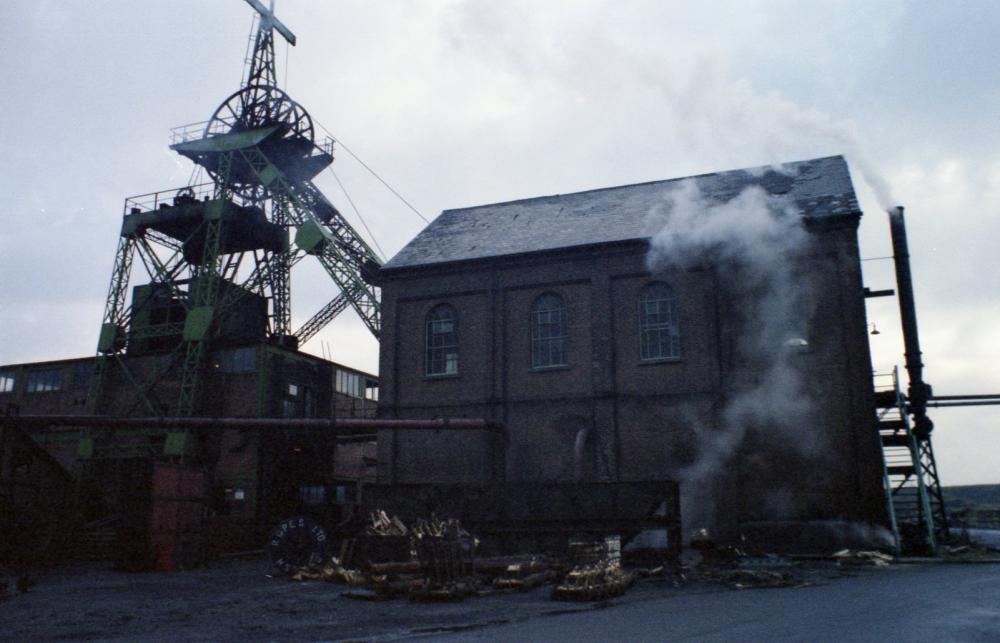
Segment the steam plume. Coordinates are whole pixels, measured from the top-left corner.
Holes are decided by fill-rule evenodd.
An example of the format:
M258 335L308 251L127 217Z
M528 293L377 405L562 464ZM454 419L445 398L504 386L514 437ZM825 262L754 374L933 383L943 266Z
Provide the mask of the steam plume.
M724 65L713 57L700 60L690 79L682 85L657 79L653 70L646 69L645 79L656 83L667 99L667 107L673 112L679 138L692 154L711 158L724 166L738 166L747 162L747 158L763 154L765 159L793 160L822 154L843 154L873 192L879 206L884 210L898 205L888 182L878 169L852 120L836 120L818 109L803 107L775 92L757 93L746 79L733 80L727 76Z
M647 260L650 271L687 270L705 264L712 265L733 288L741 314L738 356L732 380L727 383L726 402L720 413L719 427L694 426L699 441L696 461L674 475L680 479L686 502L682 510L689 525L713 527L710 514L714 507L712 487L719 473L732 459L752 427L765 442L782 446L802 445L802 430L815 406L805 391L795 358L803 337L808 337L806 325L813 310L813 289L797 270L798 260L809 248L809 238L799 213L792 205L775 203L760 187L748 187L729 201L716 201L703 196L695 180L686 181L668 194L662 208L650 214L659 230L652 238Z

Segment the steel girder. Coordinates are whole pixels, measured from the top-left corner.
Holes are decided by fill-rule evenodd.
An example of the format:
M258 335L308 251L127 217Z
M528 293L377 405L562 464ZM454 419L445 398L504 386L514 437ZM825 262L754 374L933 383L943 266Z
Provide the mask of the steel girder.
M256 146L238 150L243 158L275 200L283 205L289 222L298 228L311 222L330 232L331 238L314 251L317 259L376 339L380 334L380 308L378 288L363 281L362 271L367 261L379 265L380 261L374 252L339 212L334 209L322 208L328 218L326 222L317 212L328 201L310 180L292 181ZM326 323L342 310L331 307Z

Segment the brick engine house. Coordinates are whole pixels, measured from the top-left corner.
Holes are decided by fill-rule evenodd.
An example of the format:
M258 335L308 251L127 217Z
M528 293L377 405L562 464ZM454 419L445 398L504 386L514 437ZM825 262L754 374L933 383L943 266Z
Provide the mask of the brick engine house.
M794 351L789 360L814 406L808 422L777 439L763 427L745 427L746 435L714 473L685 486L685 476L710 453L735 387L751 368L739 344L747 329L746 293L740 277L711 265L651 272L646 261L650 246L649 214L680 181L654 182L446 211L383 267L380 275L384 310L380 365L382 418L482 417L506 426L506 439L487 433L382 432L379 437L378 479L385 483L568 480L595 481L680 479L686 517L703 514L722 536L840 520L870 522L884 521L884 504L857 233L861 214L844 158L832 157L785 165L782 171L742 170L693 177L702 194L724 203L751 185L765 189L769 204L795 208L811 241L808 252L797 258L794 270L813 284L814 308L805 330L773 351ZM810 454L795 448L797 440L820 445Z

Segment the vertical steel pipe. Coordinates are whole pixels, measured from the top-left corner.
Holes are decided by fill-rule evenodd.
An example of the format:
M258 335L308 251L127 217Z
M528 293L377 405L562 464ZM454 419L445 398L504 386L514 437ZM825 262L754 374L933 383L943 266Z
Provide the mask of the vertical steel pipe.
M923 379L923 366L920 346L904 216L902 205L888 211L899 304L903 335L905 355L905 366L909 378L908 402L914 421L914 432L919 439L926 439L933 429L933 422L926 416L927 403L930 396L930 389Z

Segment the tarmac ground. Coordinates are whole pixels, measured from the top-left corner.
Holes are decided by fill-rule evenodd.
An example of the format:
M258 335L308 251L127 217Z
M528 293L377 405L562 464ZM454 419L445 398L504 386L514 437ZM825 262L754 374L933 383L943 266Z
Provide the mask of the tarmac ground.
M273 577L266 559L218 562L207 568L173 573L127 573L87 567L43 571L32 578L37 583L24 593L14 592L0 603L0 640L62 640L244 640L389 640L420 638L433 640L588 641L730 641L734 640L813 641L837 640L1000 641L1000 564L898 563L887 567L839 566L831 561L794 564L787 574L791 581L778 588L735 589L736 584L719 578L666 576L642 578L622 597L595 603L552 601L549 586L522 593L487 591L483 595L452 603L416 603L401 599L381 601L353 600L345 596L351 588L321 581L296 582Z

